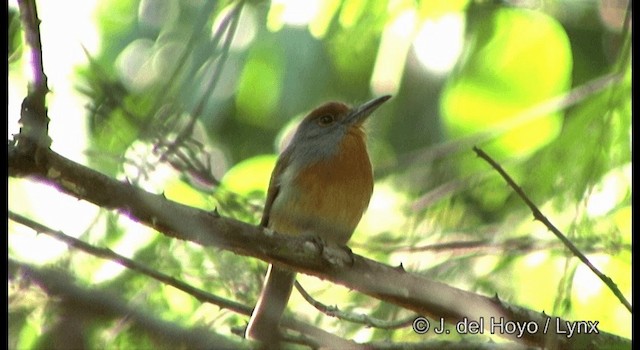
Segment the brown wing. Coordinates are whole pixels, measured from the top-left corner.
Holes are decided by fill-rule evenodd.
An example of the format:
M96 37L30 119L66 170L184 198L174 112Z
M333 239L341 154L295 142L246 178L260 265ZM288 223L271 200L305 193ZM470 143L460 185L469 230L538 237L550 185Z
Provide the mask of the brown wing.
M271 208L273 203L277 196L279 192L280 188L280 177L284 170L287 166L289 162L289 153L287 149L280 155L272 172L268 189L262 217L260 222L260 226L264 227L268 227Z

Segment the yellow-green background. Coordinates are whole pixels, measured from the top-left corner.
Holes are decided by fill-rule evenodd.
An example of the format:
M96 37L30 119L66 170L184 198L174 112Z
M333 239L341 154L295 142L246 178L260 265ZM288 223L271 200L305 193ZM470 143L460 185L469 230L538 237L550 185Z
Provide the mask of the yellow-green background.
M346 0L320 1L318 10L306 26L291 27L282 18L282 2L245 1L238 32L251 31L251 40L228 50L209 41L231 4L213 1L171 2L102 0L86 20L96 27L100 43L66 78L81 102L75 105L83 117L75 122L51 108L49 118L64 131L71 123L86 127L80 151L84 164L120 179L137 173L139 185L171 199L257 224L268 180L285 135L303 114L323 101L335 99L354 104L372 98L372 76L384 32L403 14L411 13L416 23L454 13L465 21L463 50L455 67L438 75L422 68L412 51L396 62L402 77L387 92L395 95L371 119L369 144L376 174L376 190L369 210L350 245L358 253L463 288L568 319L599 321L600 330L631 338L631 317L604 284L568 253L547 229L540 224L493 170L470 150L475 144L499 161L538 206L630 299L631 293L631 89L628 30L620 27L626 7L618 8L617 27L605 22L606 5L582 1L541 1L539 8L526 8L507 2L493 5L483 1L398 1ZM105 246L210 292L250 305L255 302L265 264L255 260L179 242L139 227L115 213L91 208L88 215L73 206L67 209L77 214L65 220L84 222L68 232L98 246ZM113 291L158 317L188 327L205 325L231 338L230 326L243 326L248 318L217 309L149 278L114 267L100 259L62 247L57 254L45 258L30 255L26 248L44 238L9 222L9 257L31 264L59 266L84 284ZM193 114L203 96L208 96L196 128L199 140L213 156L209 158L220 185L198 185L193 178L170 167L146 169L153 182L134 169L150 159L131 155L148 152L156 137L178 132L161 128L166 119ZM16 349L39 348L56 320L56 304L37 289L9 280L9 346ZM424 341L408 327L384 332L322 316L294 295L290 304L301 311L296 316L358 341ZM408 316L405 311L304 276L299 278L322 302L388 320ZM47 208L61 206L54 192L25 180L9 179L9 209L51 226ZM17 97L24 96L28 63L16 6L9 6L9 88ZM90 348L101 348L107 339L117 348L139 348L151 345L145 334L115 322L96 323L86 329ZM125 78L117 68L125 49L148 58L138 75ZM481 241L486 244L463 250L406 249L459 241ZM594 91L571 95L572 91L610 73L621 78L594 84ZM207 80L219 65L223 72L214 90L206 89ZM148 8L156 5L157 22L149 23ZM45 70L48 58L56 43L45 42ZM53 104L61 96L54 85L48 101ZM169 74L180 64L184 68L176 77Z

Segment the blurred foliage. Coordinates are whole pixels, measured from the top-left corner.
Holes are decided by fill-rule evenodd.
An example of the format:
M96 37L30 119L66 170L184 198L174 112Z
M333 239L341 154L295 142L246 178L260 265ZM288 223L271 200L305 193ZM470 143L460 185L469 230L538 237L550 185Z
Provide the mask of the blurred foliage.
M8 53L8 57L9 63L19 59L22 52L20 49L22 46L22 37L21 26L19 17L19 13L14 9L9 9L8 14Z
M631 104L630 27L621 25L627 8L607 8L605 3L578 1L542 1L539 9L530 9L508 1L405 1L333 0L308 3L318 8L307 24L292 25L287 1L219 2L213 1L108 0L99 2L95 20L103 45L76 74L78 90L88 97L89 166L181 202L257 224L271 169L292 122L323 101L334 99L358 104L372 96L374 68L382 35L407 11L417 15L409 39L420 23L453 12L466 18L464 50L454 69L446 74L429 72L411 50L396 63L404 66L402 79L389 89L395 96L372 117L370 143L377 176L375 197L350 245L358 253L460 287L575 320L600 320L601 330L631 337L630 317L606 287L570 256L548 230L532 220L530 211L495 172L475 156L470 147L477 144L496 159L561 230L630 296L631 284ZM102 214L81 237L92 244L129 251L136 261L215 294L252 306L259 292L265 263L152 234L131 242L130 222L116 213ZM111 290L160 317L185 326L205 325L232 338L230 327L245 325L246 317L211 306L140 274L122 269L114 275L98 278L111 263L72 251L57 264L83 282ZM45 328L55 326L54 309L37 288L9 283L9 348L37 348ZM301 275L303 286L322 302L384 319L406 318L406 311ZM417 336L407 327L392 331L375 330L322 316L294 294L290 304L298 317L359 341L378 340L423 341L433 336ZM110 322L86 328L92 342L124 348L152 347L153 342L125 324ZM9 10L10 69L22 55L16 11ZM575 94L576 89L608 73L620 78L596 81L586 93ZM618 14L612 26L609 10Z
M470 34L468 54L460 64L460 70L449 77L442 98L443 118L451 136L456 137L474 134L497 127L499 123L513 118L520 111L565 92L570 86L570 77L572 62L569 41L563 29L555 19L538 12L506 8L497 8L490 10L482 9L481 20L477 19L470 23L469 30ZM547 116L535 116L534 120L512 129L494 141L500 146L486 148L497 156L526 155L558 136L562 116L559 111Z

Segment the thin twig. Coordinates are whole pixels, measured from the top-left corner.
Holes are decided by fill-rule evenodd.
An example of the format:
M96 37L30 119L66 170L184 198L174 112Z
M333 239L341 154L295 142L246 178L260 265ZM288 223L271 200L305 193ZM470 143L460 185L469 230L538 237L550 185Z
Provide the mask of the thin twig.
M198 118L207 103L213 94L213 92L218 83L221 76L222 69L227 60L231 44L235 35L239 23L244 1L239 1L220 25L211 41L212 46L218 46L219 43L223 34L226 34L220 55L214 71L200 100L193 112L194 118Z
M402 247L395 249L390 249L389 251L397 252L420 253L426 251L436 252L443 251L451 252L456 250L471 251L478 253L485 251L489 254L491 251L501 254L510 254L518 252L530 252L542 250L551 250L564 247L562 244L554 240L550 241L535 240L528 237L517 237L501 241L497 241L490 239L468 240L462 240L438 243L419 246L414 246ZM581 249L592 253L605 251L610 248L603 246L597 247L593 247L593 241L583 240L580 245L591 245L588 247L581 247ZM631 251L631 244L616 244L613 249L623 249Z
M547 219L537 207L528 197L524 192L506 172L501 166L482 150L474 146L473 149L479 157L483 159L491 165L503 178L525 203L533 213L535 219L542 223L562 241L564 245L596 275L603 281L627 309L631 312L632 309L630 304L612 280L597 269L575 245L558 229Z
M251 314L252 309L245 305L223 298L217 296L192 286L186 283L167 275L152 269L140 263L118 254L109 249L96 247L73 237L52 229L48 227L9 210L8 215L9 219L28 227L40 233L46 234L55 238L77 249L98 257L110 260L130 269L138 272L183 291L188 294L203 302L207 302L232 311L248 316Z
M401 167L414 164L423 164L454 155L463 152L475 144L479 144L496 138L509 131L555 112L561 111L573 106L601 92L624 79L624 74L614 73L604 75L593 79L562 94L545 100L532 106L494 126L488 131L476 133L406 153L393 162L378 165L376 169L376 176L381 177L385 176Z
M187 125L183 129L176 137L172 143L168 144L164 154L161 157L161 161L165 160L167 156L174 153L175 149L182 145L185 139L192 135L195 124L199 118L207 102L212 95L221 75L222 67L226 61L232 40L236 31L244 1L239 1L232 11L224 18L212 40L212 44L217 45L222 35L226 33L224 44L216 66L211 78L208 83L206 88L197 105L193 111Z
M216 247L244 256L250 256L300 272L331 281L383 301L391 303L428 317L441 318L451 325L464 318L477 320L503 317L506 321L535 323L539 328L552 321L549 332L525 332L519 337L511 333L495 332L498 336L535 345L555 344L559 348L566 348L587 342L595 347L616 344L620 347L630 345L630 340L599 330L596 335L592 332L575 335L570 338L556 332L557 328L569 321L504 302L495 297L491 298L434 281L399 267L380 263L357 254L344 254L344 264L337 267L335 260L328 261L325 254L318 253L317 244L310 245L308 238L291 236L262 230L254 225L168 200L164 196L148 192L122 181L117 180L65 158L49 149L42 149L42 162L33 163L23 154L15 150L16 146L9 143L8 162L10 176L29 176L32 180L48 184L61 192L127 216L133 220L162 232L167 237L189 241L200 245L205 249ZM338 338L330 348L348 348L346 340L315 327L316 331L328 334L313 337L326 344L328 337ZM332 256L338 256L338 250L343 253L345 248L323 246L324 251L333 251Z
M144 265L116 253L109 249L96 247L73 237L60 232L13 212L9 210L7 218L41 233L46 234L67 244L71 247L81 250L97 257L107 259L180 290L203 302L210 303L246 316L251 316L252 308L243 304L211 294L172 277L152 269ZM356 344L318 328L289 317L284 317L281 322L281 326L307 336L289 339L294 342L308 345L319 344L354 348ZM322 339L320 341L313 339Z
M392 321L387 321L374 318L364 314L357 314L341 311L335 306L328 306L316 300L296 281L295 283L295 287L305 300L319 311L329 316L356 323L363 324L369 327L384 329L395 329L404 328L411 325L418 315L414 314L404 319Z
M192 28L194 28L187 42L176 61L177 63L168 78L163 84L162 88L159 90L159 94L155 99L154 107L150 110L156 110L160 109L160 104L166 101L165 95L167 91L170 91L173 86L179 86L176 82L186 65L181 63L186 62L188 57L192 52L193 48L203 31L208 29L206 23L217 2L214 0L209 0L201 7L199 15L195 21Z
M215 348L232 349L244 349L249 348L238 340L218 334L215 330L199 326L186 327L170 321L164 320L157 314L150 313L104 289L81 286L74 282L74 278L67 273L51 267L37 267L8 258L7 263L9 274L9 280L18 280L23 284L36 285L58 305L55 312L64 313L71 311L72 317L79 317L82 321L81 326L90 327L95 323L90 321L126 320L138 333L143 332L161 348L194 349L211 349ZM55 317L51 317L46 319L50 322L48 329L53 329L51 323L60 323ZM75 343L58 343L63 348L74 348ZM46 342L42 341L45 336L40 335L40 341L47 348L52 348L50 341ZM69 322L63 321L64 327L68 327ZM79 331L76 329L70 330L61 328L70 332ZM66 334L62 334L60 339L64 339ZM83 338L88 335L83 333Z

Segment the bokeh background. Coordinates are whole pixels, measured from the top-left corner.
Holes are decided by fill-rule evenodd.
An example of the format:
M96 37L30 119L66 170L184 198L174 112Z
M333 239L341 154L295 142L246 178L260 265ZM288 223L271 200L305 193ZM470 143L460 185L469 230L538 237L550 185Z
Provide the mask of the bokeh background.
M599 321L599 330L631 338L631 315L604 284L561 245L487 163L475 156L473 145L482 148L498 161L556 226L631 298L631 39L630 5L625 1L504 1L306 0L240 1L80 0L64 2L38 1L45 65L51 91L47 98L53 149L70 159L173 200L257 224L270 174L279 151L300 118L321 103L332 99L356 104L386 93L394 97L376 112L367 126L377 185L369 208L350 244L356 253L410 270L454 286L569 319ZM250 306L256 301L266 263L171 239L129 220L126 216L62 195L45 184L9 177L9 210L95 245L107 248L203 289ZM187 327L205 326L232 338L231 328L246 325L247 317L196 300L191 296L111 262L79 251L23 225L8 221L8 257L35 266L53 266L66 272L83 285L116 292L117 296L162 319ZM58 306L37 287L9 278L9 348L43 348L64 321ZM8 138L19 131L20 104L26 93L30 67L16 2L9 1ZM380 340L425 341L429 336L414 334L409 326L385 331L321 315L295 292L289 306L296 316L337 334L363 342ZM411 315L406 311L305 275L298 279L320 302L391 321ZM85 324L81 333L89 347L141 348L153 343L144 332L115 319ZM458 340L454 333L436 339Z

